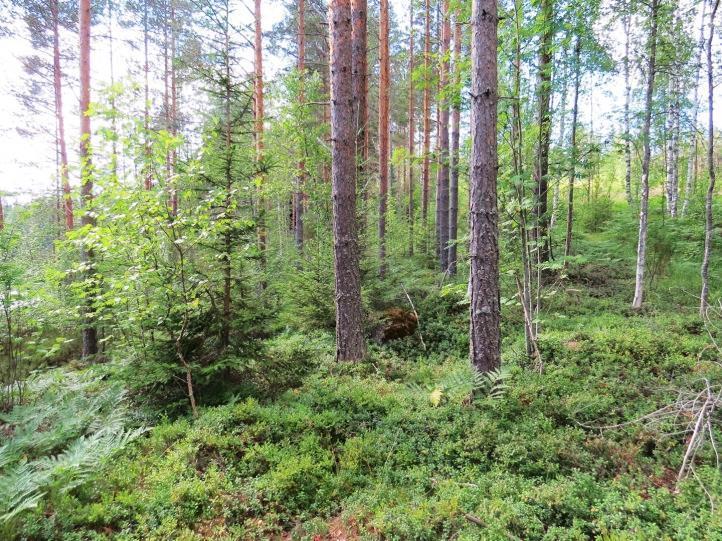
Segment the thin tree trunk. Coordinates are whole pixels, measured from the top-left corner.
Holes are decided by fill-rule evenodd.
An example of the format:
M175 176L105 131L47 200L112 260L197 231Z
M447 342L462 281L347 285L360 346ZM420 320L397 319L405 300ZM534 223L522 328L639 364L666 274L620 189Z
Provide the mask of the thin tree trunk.
M669 73L668 98L669 102L667 122L667 131L668 135L667 139L666 156L666 206L670 217L675 218L677 214L678 176L679 126L679 104L677 75L674 73ZM672 70L676 69L676 66L672 65Z
M702 284L700 300L700 316L705 317L707 313L709 292L709 265L712 249L714 229L713 214L713 204L716 176L714 158L714 77L713 50L713 42L715 27L715 18L719 5L720 0L715 0L710 15L710 30L708 38L706 54L707 60L708 106L708 133L707 154L709 181L705 205L705 235L703 259L701 269Z
M567 109L568 87L566 78L567 74L566 70L567 62L567 50L564 49L562 64L564 71L562 82L563 87L559 112L560 123L559 146L563 153L566 147L566 127ZM560 194L560 189L561 179L559 177L554 184L552 202L552 210L549 223L550 235L554 228L558 217Z
M631 95L630 60L631 20L631 0L630 1L630 6L624 17L625 45L625 55L623 60L624 70L625 92L624 117L624 145L625 167L625 191L627 202L630 206L633 203L631 185L632 160L631 153L631 122L630 117Z
M564 257L565 255L565 267L567 263L566 259L571 255L573 227L574 190L576 173L576 165L578 156L577 137L579 98L581 71L580 60L581 46L580 38L577 36L575 44L574 57L574 67L575 73L571 136L571 152L567 212L567 219Z
M356 218L355 154L356 138L353 122L349 122L354 113L353 79L351 66L352 54L351 0L331 0L329 14L331 41L331 129L332 151L332 185L336 326L336 359L342 361L355 361L364 358L366 350L362 327L362 314L359 258Z
M379 244L379 275L383 278L386 272L386 218L389 176L389 71L390 67L389 50L388 0L380 0L380 20L379 53L380 70L379 87L379 120L378 124L379 156L379 220L378 224Z
M695 71L695 80L694 97L692 103L691 131L690 154L688 160L684 197L681 212L682 218L686 215L696 182L697 170L696 166L698 147L697 127L699 112L699 95L701 64L702 53L705 47L705 23L707 2L703 0L702 4L703 8L698 45L696 50Z
M299 251L303 251L304 237L304 223L303 219L305 194L304 193L304 188L306 176L305 163L305 153L306 151L305 146L301 150L301 155L298 165L298 174L294 204L293 221L294 235L296 246ZM305 0L299 0L298 9L298 26L297 35L298 61L297 65L299 80L299 102L302 107L305 103ZM305 134L301 136L305 139ZM305 129L302 125L301 129Z
M265 118L264 101L263 62L261 14L261 0L255 0L254 9L254 67L255 75L254 80L255 110L256 161L260 167L264 159L264 122ZM263 270L266 265L266 251L267 235L265 222L266 206L264 192L265 176L264 172L259 172L259 190L257 227L258 231L258 245L260 253L260 262ZM265 284L265 280L262 280L261 284Z
M439 83L440 91L438 100L439 114L438 132L439 136L439 165L437 177L438 200L437 219L439 236L438 241L440 260L440 269L443 273L448 272L449 216L449 182L450 178L449 163L449 101L445 96L449 83L449 55L451 36L451 31L449 5L449 0L443 0L442 10L440 54L441 58Z
M80 67L80 173L81 181L81 199L84 211L81 218L81 225L85 227L94 227L95 219L90 210L93 197L93 175L90 151L90 139L91 131L89 111L90 101L90 39L91 9L90 0L79 0ZM96 320L95 322L95 293L91 291L86 293L83 310L82 347L82 358L90 357L98 353ZM85 244L82 249L82 259L87 269L84 279L88 282L92 282L95 278L95 259L93 249Z
M65 219L65 227L68 232L74 228L73 204L71 193L71 189L68 174L68 159L66 143L62 95L62 75L60 59L59 18L58 12L59 8L58 0L51 0L50 6L53 29L53 74L55 111L57 124L57 135L60 158L60 177L63 195L63 207Z
M178 126L177 113L177 88L176 65L175 59L176 55L177 25L175 14L175 0L170 0L170 24L171 34L170 57L170 88L171 92L170 111L170 130L172 137L176 139ZM178 211L178 190L176 184L178 178L173 178L170 188L170 202L172 216L176 216ZM171 170L174 177L177 171L177 151L174 143L171 153Z
M551 118L550 105L552 90L551 78L552 70L554 24L553 19L553 0L542 0L541 6L542 30L540 38L538 84L537 94L538 100L538 135L534 173L535 181L535 238L539 252L539 262L547 262L549 255L548 228L548 184L549 152L551 137Z
M367 180L367 168L369 156L369 141L368 80L367 55L367 0L351 0L352 34L352 67L354 110L354 119L356 158L357 189L361 191L362 201L366 201L368 197ZM360 217L362 231L365 224L365 212L362 212Z
M470 359L473 366L482 373L499 368L501 339L500 333L499 266L497 192L497 108L498 94L497 71L497 6L495 0L473 0L471 24L472 28L472 46L471 135L470 250Z
M223 218L224 226L223 242L224 250L222 263L223 275L223 307L220 342L221 348L227 348L230 344L230 333L232 318L232 256L233 243L231 231L232 227L231 220L232 190L233 186L232 169L233 156L231 102L232 98L230 56L229 3L225 2L224 49L224 129L225 147L224 166L225 188L224 214Z
M108 0L107 4L108 10L107 33L108 31L109 65L109 71L111 88L115 86L114 53L114 43L112 30L113 18L113 0ZM113 178L117 179L117 174L118 170L117 166L118 162L117 137L113 137L111 144L111 155L110 159L111 171ZM114 89L109 96L109 103L112 116L111 119L111 129L112 133L117 134L117 125L116 116L117 118L116 99Z
M449 190L449 198L448 269L449 274L453 276L457 274L457 245L458 223L458 191L460 158L459 153L460 139L461 75L461 68L460 64L462 40L462 28L457 11L454 32L454 94L452 100L451 129L451 160Z
M146 190L152 189L152 176L151 163L152 159L149 127L150 123L149 106L149 57L148 10L148 0L144 0L143 24L144 70L144 161L143 166L144 186Z
M533 322L535 310L532 303L532 286L528 223L527 214L524 203L526 196L523 182L516 182L517 199L519 204L519 232L521 248L521 258L523 274L523 282L520 294L520 300L523 306L525 338L525 348L528 357L535 358L537 349ZM522 53L521 48L523 12L523 1L515 0L514 5L514 55L512 63L513 75L513 93L511 103L512 115L511 138L512 142L513 170L517 179L522 179L524 175L523 158L523 135L521 113L521 64Z
M650 21L651 25L648 44L649 58L647 68L647 74L645 112L642 137L644 147L642 163L642 170L639 229L636 268L635 292L632 307L639 310L642 306L644 295L644 286L647 242L648 224L649 190L649 172L651 155L650 132L656 68L657 34L659 0L651 0L650 13Z
M409 53L408 76L409 81L408 100L408 212L409 227L408 252L409 256L413 256L414 252L414 223L415 219L414 202L414 166L415 144L415 91L413 79L414 65L414 7L413 0L409 0L410 31L409 38Z
M431 52L430 47L430 23L431 13L430 0L425 0L424 67L423 117L423 138L422 187L422 221L424 229L424 243L425 251L428 251L428 224L430 157L430 139L431 135L430 130L431 113L430 108L430 94L431 90L429 77Z
M1 232L4 228L5 224L4 214L4 210L2 198L0 195L0 230Z

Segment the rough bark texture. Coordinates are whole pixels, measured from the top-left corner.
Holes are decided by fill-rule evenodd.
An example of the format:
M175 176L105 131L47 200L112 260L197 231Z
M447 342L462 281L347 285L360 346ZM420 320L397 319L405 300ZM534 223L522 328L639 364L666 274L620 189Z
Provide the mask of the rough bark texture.
M459 165L460 125L460 108L461 104L460 85L461 70L460 63L461 51L462 29L457 13L454 31L454 86L455 90L452 103L451 124L450 178L449 183L449 201L448 258L447 267L449 275L457 275L457 244L458 222L458 199Z
M4 216L4 209L3 204L2 197L0 197L0 230L1 232L4 228L4 221L5 223Z
M431 15L430 0L425 0L425 7L424 54L424 82L423 105L423 152L422 175L422 221L424 229L424 237L426 238L428 234L428 220L430 169L429 157L430 147L430 139L431 135L430 128L430 117L431 113L430 108L430 82L428 77L430 68L430 19Z
M169 24L171 32L170 53L170 90L171 94L170 105L170 131L174 139L177 135L178 123L177 85L176 60L177 24L175 14L175 0L170 0L170 11ZM170 188L170 200L171 214L176 217L178 210L178 190L176 185L177 179L174 178ZM177 170L177 151L175 145L171 151L171 171L175 177Z
M578 157L577 136L580 82L580 70L581 72L580 60L581 44L578 36L575 43L574 58L574 68L575 72L571 135L571 152L568 195L565 247L564 255L567 259L571 254L573 227L574 191L576 172L576 166Z
M379 80L379 102L378 106L379 116L378 126L379 156L379 220L378 224L379 244L379 275L384 278L386 271L386 219L389 176L389 72L390 68L389 49L389 41L388 0L380 0L379 48L380 75Z
M360 276L356 216L355 155L356 140L353 122L349 122L354 112L351 63L352 52L351 41L351 0L331 0L329 15L331 41L331 126L332 148L332 189L336 322L336 358L342 361L363 359L366 351L362 328L362 311L360 291Z
M470 359L475 369L485 372L495 369L500 365L500 319L498 225L497 196L497 106L498 96L497 73L497 6L495 0L474 0L472 6L472 51L471 128L472 148L471 152L470 233Z
M408 253L412 257L414 253L414 223L415 219L414 198L414 166L415 144L415 90L413 81L414 61L414 30L413 1L409 1L410 26L409 43L409 63L408 67L409 71L408 108L408 211L409 228Z
M649 187L649 173L651 153L650 133L656 69L657 33L659 0L652 0L650 7L650 30L648 44L648 57L644 121L642 131L643 149L641 189L638 240L635 287L634 299L632 305L633 309L640 309L643 303L648 225Z
M537 92L538 136L534 169L535 191L535 235L538 246L539 254L538 261L543 262L548 261L549 253L548 230L548 187L549 153L551 137L551 119L550 104L552 92L551 78L552 74L553 40L553 0L542 0L541 5L542 30L540 38L538 84Z
M352 18L352 55L351 62L354 105L353 115L355 126L355 138L357 186L361 192L364 202L368 196L366 167L368 163L369 153L369 141L368 82L367 53L367 0L351 0Z
M298 166L298 174L294 199L293 225L295 242L298 249L303 251L304 235L304 223L303 219L305 194L304 189L306 175L305 162L305 148L302 148ZM299 77L299 100L302 107L305 102L304 86L305 82L305 0L299 0L298 9L298 24L297 39L298 57L297 66Z
M81 199L84 209L81 220L81 226L95 226L95 219L89 211L93 196L92 166L90 152L90 136L91 132L90 119L87 113L90 105L90 36L91 14L90 0L80 0L79 5L80 63L80 153ZM94 302L94 295L91 291L86 294L85 305L83 309L82 354L84 358L97 354L98 350ZM94 273L95 258L92 248L84 246L82 250L82 259L87 269L85 279L92 282L95 278Z
M631 101L630 54L631 28L631 13L626 13L624 19L625 41L625 55L623 61L624 69L625 91L624 118L624 145L625 167L625 191L627 202L631 205L633 201L632 197L631 182L631 166L632 162L631 147L630 109Z
M439 83L440 89L438 102L439 112L438 134L439 164L437 178L438 200L437 212L438 236L438 246L441 272L447 272L448 268L449 202L449 102L445 95L449 81L449 64L448 55L450 48L451 29L450 25L449 0L443 0L441 30Z
M73 203L71 196L71 189L68 174L68 159L65 132L62 95L62 75L60 59L60 54L58 0L52 0L50 5L53 33L53 78L55 111L57 126L57 133L60 162L59 172L63 197L63 206L65 221L65 227L68 232L74 228Z
M709 265L712 248L714 230L713 213L713 204L716 176L714 160L714 77L713 50L713 42L715 27L715 18L719 5L719 0L715 0L710 15L710 30L707 45L706 55L707 61L708 103L708 134L707 153L709 184L706 196L705 213L705 237L703 259L701 270L702 284L700 300L700 316L705 317L707 312L709 292Z

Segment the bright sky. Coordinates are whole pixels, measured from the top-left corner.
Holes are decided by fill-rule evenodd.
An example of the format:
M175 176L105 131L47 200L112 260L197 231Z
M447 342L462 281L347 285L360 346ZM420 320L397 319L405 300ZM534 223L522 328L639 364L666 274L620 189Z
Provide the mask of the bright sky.
M0 38L0 134L2 141L0 156L0 193L24 200L34 195L51 192L55 185L55 146L53 140L55 121L51 111L30 118L14 93L23 88L27 77L23 71L21 58L33 52L27 40L24 23L16 21L17 36L10 38ZM614 124L623 102L623 85L620 76L609 76L601 80L588 77L584 82L586 91L581 100L580 121L588 123L593 113L595 132L600 133L609 131ZM138 63L140 53L127 44L128 40L141 44L139 32L113 27L115 76L119 79ZM111 80L108 65L108 42L97 35L108 33L104 25L93 29L95 37L91 60L93 87L98 88ZM78 132L77 93L69 86L64 87L66 130L71 161L75 161L74 150L77 146ZM264 32L270 31L273 25L285 17L285 10L279 0L263 0L263 18ZM266 49L264 53L264 67L269 76L289 62ZM617 28L606 35L614 49L615 58L619 58L623 52L623 33ZM407 0L390 0L391 7L398 15L403 25L407 27ZM251 24L251 13L236 0L236 14L240 23ZM41 127L46 131L30 138L19 133L17 129L36 129ZM63 66L64 73L75 75L77 64ZM64 43L71 43L77 36L63 35Z

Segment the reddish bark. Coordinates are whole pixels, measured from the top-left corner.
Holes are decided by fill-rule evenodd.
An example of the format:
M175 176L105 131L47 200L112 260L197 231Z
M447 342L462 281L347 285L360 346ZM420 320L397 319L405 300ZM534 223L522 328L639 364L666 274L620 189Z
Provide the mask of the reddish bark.
M62 96L62 75L60 59L58 0L51 0L50 8L53 28L53 73L55 112L57 125L57 134L60 159L59 171L63 196L63 206L66 230L70 231L74 228L73 205L71 194L71 189L68 174L68 159L65 135L65 131Z
M263 68L261 13L261 0L255 0L254 16L255 22L254 51L254 60L255 76L254 80L255 112L256 160L259 164L263 161L264 147L264 118L265 114L264 107ZM258 220L257 224L258 232L258 244L261 256L261 265L265 267L266 236L265 217L265 209L266 205L263 193L265 177L262 173L259 177L259 185Z

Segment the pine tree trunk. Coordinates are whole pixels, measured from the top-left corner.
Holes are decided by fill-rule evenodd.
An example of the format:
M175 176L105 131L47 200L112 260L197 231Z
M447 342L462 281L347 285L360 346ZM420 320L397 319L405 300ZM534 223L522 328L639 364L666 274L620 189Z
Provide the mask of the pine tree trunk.
M379 244L379 275L383 278L386 272L386 219L389 176L389 71L390 67L389 50L388 0L380 0L380 25L379 48L380 75L379 82L379 120L378 124L379 158L379 220L378 224Z
M353 81L351 64L352 60L351 0L331 0L329 15L331 42L331 129L332 151L332 189L336 322L336 359L342 361L353 361L362 359L366 352L363 331L358 243L356 221L356 197L355 172L356 136L353 122L349 122L354 113Z
M296 188L294 196L293 223L294 236L296 246L299 251L303 251L304 237L304 223L303 219L305 195L304 194L304 188L306 176L305 163L305 147L301 149L301 155L298 165L298 175L296 183ZM297 67L299 79L299 102L302 107L305 103L305 0L299 0L298 7L298 21L297 40L298 56Z
M448 271L449 199L449 182L450 178L449 163L449 101L445 96L449 82L449 55L451 35L449 0L443 0L441 16L441 30L440 34L441 40L439 53L441 57L439 83L440 89L438 101L439 113L438 133L439 163L437 178L438 200L437 216L438 232L438 245L440 260L440 270L444 273Z
M644 146L642 164L640 211L635 286L635 292L632 307L637 310L642 307L644 292L648 223L649 191L649 174L651 154L650 133L656 69L657 33L659 0L651 0L650 13L650 30L648 47L649 55L647 70L645 111L642 136Z
M5 224L4 213L4 209L3 204L2 197L0 197L0 230L1 232L4 228Z
M551 137L551 119L550 104L552 92L551 78L552 74L553 39L553 0L541 0L542 32L540 38L538 82L537 96L538 102L538 135L534 173L535 181L535 238L539 252L538 261L547 262L549 255L548 230L548 184L549 152Z
M495 0L473 0L471 24L472 28L471 111L470 236L470 359L473 366L483 373L499 368L500 363L500 309L497 189L497 108L498 94L497 71L497 6Z
M409 1L409 8L410 25L409 44L409 53L408 76L409 81L408 100L408 207L407 211L409 223L408 253L412 257L414 253L414 223L415 219L414 198L414 166L415 144L415 91L413 79L414 65L414 6L413 1Z
M625 93L624 116L624 145L625 167L625 193L628 204L631 205L633 201L631 187L631 174L632 170L631 143L630 113L631 97L630 60L631 24L631 13L626 13L624 19L625 43L625 55L623 60L624 68Z
M581 44L580 39L578 36L576 40L574 54L574 68L575 72L571 135L571 154L569 180L567 211L567 218L565 244L565 249L564 253L565 259L571 255L573 227L574 188L575 184L577 157L578 159L577 134L578 120L581 62ZM566 259L564 265L568 265Z
M451 161L449 191L449 226L448 241L449 245L448 254L448 273L453 276L457 274L457 244L458 222L458 194L459 172L460 120L461 97L460 92L461 69L460 62L461 52L462 30L458 12L457 12L454 30L454 82L455 90L452 103L451 130Z
M70 232L74 227L73 204L71 194L71 189L68 174L68 159L66 143L62 95L62 75L60 59L60 53L58 0L51 0L50 6L53 29L53 72L54 98L57 127L57 135L60 158L60 177L63 196L63 206L66 230Z
M431 92L429 76L431 51L430 46L430 23L431 13L430 0L425 0L425 23L424 46L424 73L423 114L423 138L422 187L422 222L424 230L424 248L428 251L428 220L430 172L430 145L431 129L430 131L431 115L430 106Z
M93 197L93 175L90 151L90 139L91 131L89 111L90 103L90 41L91 9L90 0L79 0L80 67L80 154L81 200L84 211L81 218L81 225L85 227L94 227L95 219L90 211ZM94 295L92 284L84 299L83 316L82 341L82 358L90 357L98 353L97 334L95 316ZM95 281L95 257L92 247L84 245L82 249L82 260L87 270L84 277L87 282Z
M706 196L705 209L705 235L703 259L701 269L702 284L700 300L700 316L704 318L707 314L709 291L709 265L712 249L714 229L713 214L713 204L716 176L714 157L714 75L713 52L713 42L715 27L715 18L719 5L719 0L715 0L710 15L710 30L708 38L706 54L707 60L708 106L708 134L707 153L709 184Z

